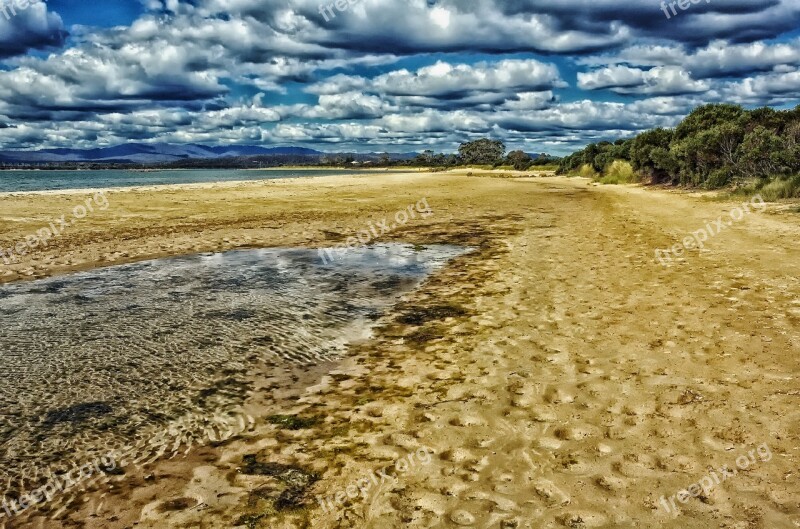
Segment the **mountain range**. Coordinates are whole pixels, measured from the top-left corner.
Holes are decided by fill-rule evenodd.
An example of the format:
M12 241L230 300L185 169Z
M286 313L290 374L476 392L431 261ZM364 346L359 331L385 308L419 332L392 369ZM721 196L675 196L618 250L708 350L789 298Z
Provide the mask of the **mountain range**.
M265 147L245 145L221 146L209 146L194 144L180 145L161 143L146 144L130 143L116 146L90 149L78 149L60 148L31 151L0 151L0 162L39 163L80 162L121 162L146 164L151 163L166 163L191 159L212 159L232 157L257 156L323 156L327 154L313 149L298 147Z

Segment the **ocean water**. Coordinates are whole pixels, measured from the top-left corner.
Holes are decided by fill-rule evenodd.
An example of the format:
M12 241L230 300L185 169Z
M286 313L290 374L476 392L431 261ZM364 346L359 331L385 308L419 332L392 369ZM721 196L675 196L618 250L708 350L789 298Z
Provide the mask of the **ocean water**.
M0 396L0 496L28 491L52 472L57 474L114 449L136 463L180 452L196 443L227 438L248 426L240 407L251 389L253 370L318 365L335 361L346 353L348 344L368 337L376 322L404 294L414 289L431 273L467 250L445 245L420 248L399 244L384 244L349 251L332 263L324 264L314 249L260 249L162 259L101 269L53 278L0 286L0 370L3 374Z
M147 172L126 170L68 171L0 171L0 192L13 192L124 187L173 184L236 181L327 176L332 175L353 174L353 170L316 170L312 169L262 170L215 170L163 170ZM376 177L383 172L377 172Z

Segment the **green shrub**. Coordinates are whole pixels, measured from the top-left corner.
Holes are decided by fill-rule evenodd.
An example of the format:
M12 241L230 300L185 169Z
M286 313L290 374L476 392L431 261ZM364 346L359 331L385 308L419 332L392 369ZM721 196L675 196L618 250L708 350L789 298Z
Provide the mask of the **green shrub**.
M758 193L762 196L765 201L774 201L783 199L800 198L800 175L786 179L777 178L762 186Z
M800 105L791 110L776 110L767 107L753 110L730 104L711 104L697 107L674 129L655 129L644 132L631 139L620 139L614 142L604 141L589 144L583 149L561 159L557 174L592 176L587 164L596 172L604 172L603 182L630 182L631 175L621 167L610 170L615 160L629 161L639 178L656 183L661 182L713 189L726 186L735 186L737 190L745 183L755 179L768 183L767 192L777 197L792 196L796 194L793 176L800 173ZM773 181L773 177L781 177L781 181Z
M580 167L578 172L578 176L589 178L595 178L598 176L594 168L591 164L585 164Z
M637 175L632 166L629 162L622 160L614 160L608 167L604 176L600 178L600 182L606 184L623 184L632 183L638 181Z
M711 171L708 178L704 184L706 188L713 189L721 188L730 184L733 180L732 170L726 167Z

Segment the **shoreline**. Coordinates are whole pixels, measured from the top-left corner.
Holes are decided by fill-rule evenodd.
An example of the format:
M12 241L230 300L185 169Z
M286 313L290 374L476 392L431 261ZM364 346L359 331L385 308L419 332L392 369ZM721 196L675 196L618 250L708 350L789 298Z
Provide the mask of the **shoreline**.
M259 186L274 182L299 180L305 182L325 177L302 176L296 177L244 180L227 180L211 182L178 183L168 184L157 184L117 187L74 188L70 189L25 191L12 191L0 192L0 198L7 197L18 197L42 195L70 195L102 191L110 193L117 192L177 191L204 190L222 188L233 188L251 184Z
M0 191L0 198L12 196L74 194L96 191L139 191L160 190L203 189L221 186L228 184L264 183L274 181L325 178L329 176L288 176L279 178L250 179L236 180L223 180L211 182L193 182L158 184L149 184L129 186L77 188L45 190L19 191ZM376 173L384 174L384 171L337 169L330 169L331 172L344 172L348 175L357 176L361 173L365 174ZM227 171L258 171L265 172L269 171L294 170L298 169L285 169L275 168L273 169L223 169ZM392 171L387 174L415 174L416 171ZM307 169L309 171L323 171L328 169L318 168ZM198 171L195 169L180 169L184 171ZM214 169L207 169L207 171L214 171ZM170 169L165 171L176 171Z
M141 202L160 201L171 207L181 208L192 202L181 197L196 194L215 200L233 193L239 195L253 192L259 195L253 202L258 202L274 191L288 197L304 195L313 196L315 190L302 189L316 184L326 192L334 192L337 187L361 186L366 183L385 190L398 186L411 189L413 181L466 179L464 181L505 180L512 182L552 182L578 188L586 186L599 190L625 189L644 194L675 196L719 204L735 204L740 199L723 194L682 189L644 186L637 184L619 186L599 184L587 178L548 175L535 177L522 172L508 179L504 171L482 171L476 174L468 170L456 170L445 172L423 173L391 172L384 181L368 180L369 173L234 181L187 183L87 189L10 192L0 193L0 204L21 201L20 215L0 215L0 231L11 234L0 240L0 249L7 248L68 211L76 203L71 197L100 193L123 198L126 209L144 206ZM234 242L228 236L216 241L197 241L191 236L186 242L191 248L167 249L160 243L157 252L144 247L133 255L130 248L89 249L89 258L79 255L78 263L72 259L74 250L80 251L81 247L70 249L77 242L68 236L65 245L59 240L45 251L33 252L28 260L10 264L0 261L0 285L18 280L27 280L121 264L188 254L284 246L279 238L249 235L256 227L250 225ZM346 234L333 238L321 227L323 235L293 241L290 246L315 248L335 246L344 242ZM799 201L768 202L767 211L774 214L792 214L800 212ZM97 227L104 230L110 225L123 233L131 217L127 212L122 216L103 219ZM38 209L52 212L35 223L28 218L28 211ZM279 220L269 214L270 231L280 230L274 223ZM66 256L66 267L57 261L59 255ZM351 235L364 226L353 225ZM230 224L240 224L232 214ZM94 228L89 218L86 227ZM397 209L402 209L401 202L396 202ZM289 216L295 215L282 207ZM106 234L96 239L108 239ZM304 208L308 200L301 200ZM46 198L51 204L42 204ZM57 210L52 204L61 204ZM407 194L410 200L415 196Z

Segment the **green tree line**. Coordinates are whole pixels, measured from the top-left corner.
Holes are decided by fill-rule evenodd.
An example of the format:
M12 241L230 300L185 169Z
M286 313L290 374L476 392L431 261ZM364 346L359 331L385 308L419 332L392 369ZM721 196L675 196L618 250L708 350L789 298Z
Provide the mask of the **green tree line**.
M535 158L521 150L512 151L506 154L506 146L502 141L483 138L477 140L461 143L457 155L434 154L434 152L429 150L422 153L414 160L415 165L424 166L438 166L479 165L496 167L505 166L511 166L517 170L524 171L536 166L555 165L560 160L545 153L540 154Z
M647 131L631 139L591 144L584 149L562 159L558 170L558 174L595 173L601 175L607 174L617 160L629 162L638 177L649 182L715 188L744 183L763 185L775 180L797 179L800 174L800 105L792 110L777 110L767 107L751 110L733 104L709 104L697 108L673 129L660 128Z

